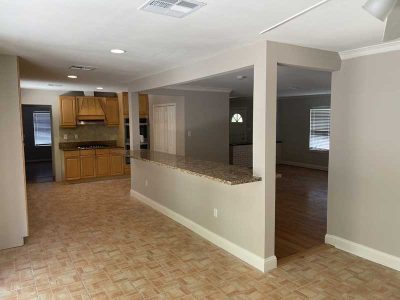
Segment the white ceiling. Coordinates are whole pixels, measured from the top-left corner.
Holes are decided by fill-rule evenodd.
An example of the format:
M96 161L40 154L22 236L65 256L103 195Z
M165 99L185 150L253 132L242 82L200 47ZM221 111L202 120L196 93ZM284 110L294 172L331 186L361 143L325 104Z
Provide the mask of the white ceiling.
M366 0L333 0L313 11L273 31L261 36L259 32L321 0L247 0L243 1L221 0L204 0L207 5L188 17L180 19L157 15L136 10L145 0L82 0L76 1L54 0L1 0L0 5L0 53L22 56L21 71L22 87L49 88L48 83L61 83L64 87L53 87L58 90L82 89L91 91L97 86L101 86L110 91L119 91L125 89L126 84L132 80L208 57L229 49L265 39L329 50L341 51L379 43L385 24L367 14L361 7ZM81 74L78 80L66 80L67 68L73 64L90 65L99 69ZM118 56L109 53L110 48L121 48L127 50L127 54Z
M279 65L278 68L278 84L277 88L279 97L306 95L321 94L328 94L331 90L331 73ZM169 86L168 89L188 90L207 91L213 91L230 92L231 97L253 97L254 73L253 67L223 74L218 75L204 79L197 80L186 84ZM237 76L245 76L244 79L239 80Z

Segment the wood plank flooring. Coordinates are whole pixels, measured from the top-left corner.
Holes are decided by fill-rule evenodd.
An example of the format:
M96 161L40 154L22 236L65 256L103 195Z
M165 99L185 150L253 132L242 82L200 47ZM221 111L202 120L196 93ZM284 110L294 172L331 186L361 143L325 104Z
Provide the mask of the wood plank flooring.
M280 165L277 168L277 173L282 174L282 178L277 178L276 199L276 233L275 252L278 259L298 253L314 247L323 244L326 231L327 221L327 198L328 172L290 166Z

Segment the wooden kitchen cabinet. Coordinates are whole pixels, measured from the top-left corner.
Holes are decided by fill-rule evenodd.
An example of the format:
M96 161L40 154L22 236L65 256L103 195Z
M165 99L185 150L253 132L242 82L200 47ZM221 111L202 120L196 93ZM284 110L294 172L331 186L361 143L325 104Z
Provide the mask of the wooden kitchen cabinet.
M127 92L123 92L122 97L123 108L123 112L124 118L129 118L129 97Z
M142 117L148 117L149 115L149 106L148 95L144 94L140 94L139 97L139 116Z
M106 98L105 103L105 110L106 120L107 126L117 126L120 124L119 111L119 107L118 98Z
M108 149L100 149L96 150L96 175L97 177L101 177L110 176L110 154Z
M67 128L72 128L77 126L76 117L76 98L73 96L60 96L59 100L60 104L60 127Z
M113 148L110 152L110 175L113 176L124 175L125 167L124 168L125 162L124 150L114 149Z
M80 156L79 151L66 151L64 154L64 174L65 180L69 181L70 180L77 180L81 178Z
M81 178L91 178L96 177L96 163L95 161L96 159L94 150L81 150L80 153L81 176Z

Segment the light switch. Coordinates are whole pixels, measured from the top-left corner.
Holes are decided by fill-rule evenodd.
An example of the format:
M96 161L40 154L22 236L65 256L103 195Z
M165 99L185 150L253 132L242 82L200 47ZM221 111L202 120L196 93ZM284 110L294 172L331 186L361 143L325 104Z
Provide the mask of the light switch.
M64 140L68 140L68 134L64 134Z
M192 136L192 131L189 130L187 133L189 138L190 137Z

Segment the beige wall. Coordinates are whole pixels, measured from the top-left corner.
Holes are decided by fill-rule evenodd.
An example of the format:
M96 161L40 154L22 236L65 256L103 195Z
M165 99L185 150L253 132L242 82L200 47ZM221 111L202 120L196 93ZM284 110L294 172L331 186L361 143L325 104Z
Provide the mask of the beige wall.
M399 214L400 210L400 161L399 157L400 149L399 131L400 127L400 90L399 86L400 70L400 51L372 55L343 61L341 71L333 74L332 97L332 116L328 208L328 234L339 237L400 257L400 240L399 236L400 222Z
M191 91L187 91L167 89L160 89L149 92L150 96L149 100L150 104L150 114L152 105L158 103L177 103L177 140L178 154L184 155L198 159L228 163L229 161L229 94L224 92Z
M305 96L283 97L278 100L278 116L277 140L282 141L281 148L281 157L282 163L303 165L320 169L328 170L329 151L314 151L309 149L310 129L310 109L323 107L330 108L330 95L309 95Z
M2 141L0 144L0 172L1 176L0 187L1 198L0 199L0 249L15 247L23 245L23 237L28 236L28 228L24 161L22 135L22 129L19 87L18 58L13 56L0 55L0 134Z

